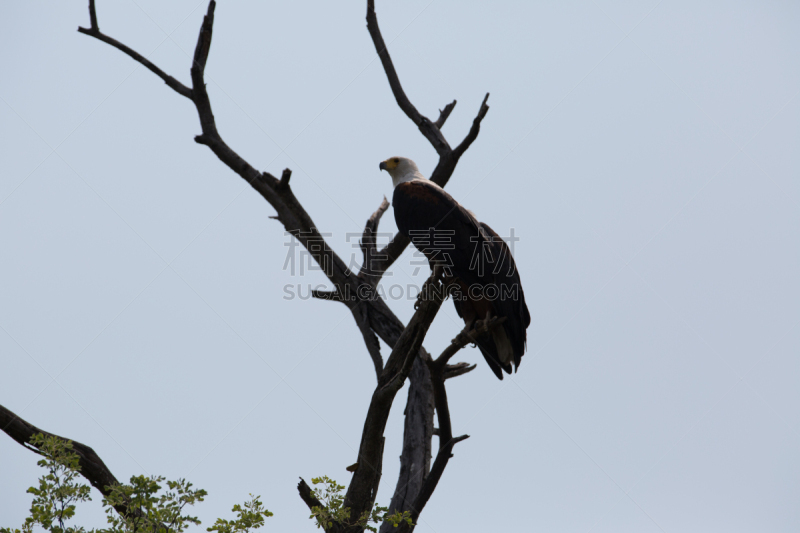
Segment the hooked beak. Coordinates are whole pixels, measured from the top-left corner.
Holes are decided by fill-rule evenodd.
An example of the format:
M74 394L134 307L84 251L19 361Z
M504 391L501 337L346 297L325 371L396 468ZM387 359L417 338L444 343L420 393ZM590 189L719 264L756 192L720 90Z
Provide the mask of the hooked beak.
M381 162L379 166L379 169L382 170L387 170L387 167L385 162Z

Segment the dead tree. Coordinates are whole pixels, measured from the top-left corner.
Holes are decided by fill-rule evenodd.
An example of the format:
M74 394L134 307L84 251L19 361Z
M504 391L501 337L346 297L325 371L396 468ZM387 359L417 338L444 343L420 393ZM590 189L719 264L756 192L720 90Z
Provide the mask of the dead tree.
M194 141L211 149L219 160L250 184L276 211L275 218L307 249L334 287L333 291L314 291L313 297L343 303L351 313L361 333L375 369L377 381L365 421L357 459L344 501L354 519L372 509L381 477L385 426L396 395L408 378L410 382L406 408L400 473L389 511L409 511L414 524L434 490L452 454L454 445L469 436L453 437L444 381L471 371L476 366L463 363L449 365L450 359L462 348L501 323L502 319L493 319L462 331L437 359L433 359L422 346L425 335L445 297L440 277L434 272L422 288L426 295L407 326L403 325L375 290L383 275L410 243L405 236L398 234L382 250L378 250L375 236L381 217L389 206L385 198L366 223L361 241L364 263L357 274L350 271L342 260L327 244L311 218L290 188L291 171L285 168L280 178L255 168L228 146L218 131L203 76L211 45L216 2L211 0L200 30L191 67L191 86L184 85L131 48L100 31L94 0L89 0L90 28L79 27L78 31L115 47L156 74L173 90L193 103L198 113L201 131ZM367 27L398 105L437 152L439 161L429 178L444 188L461 157L478 136L481 123L488 110L486 94L467 136L453 149L440 130L456 105L456 100L444 106L435 122L421 114L405 94L379 28L373 0L367 0ZM75 442L75 450L80 455L81 474L105 496L117 480L90 447ZM30 437L42 431L0 406L0 425L7 434L24 446L31 448ZM297 486L301 497L309 507L320 505L303 479ZM439 444L436 457L431 468L434 408L437 416ZM329 530L360 532L364 527L336 523ZM385 363L380 352L379 338L393 348ZM396 529L384 524L382 530L409 531L414 528L405 524ZM119 513L129 513L137 510L118 508Z

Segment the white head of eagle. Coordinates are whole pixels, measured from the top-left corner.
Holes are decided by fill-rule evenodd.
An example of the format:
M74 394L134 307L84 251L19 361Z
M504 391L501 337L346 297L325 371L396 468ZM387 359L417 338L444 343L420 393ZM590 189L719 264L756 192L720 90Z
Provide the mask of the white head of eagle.
M379 168L388 172L392 179L394 187L402 183L417 179L426 179L420 172L415 162L410 159L403 157L392 157L380 163Z
M505 241L485 223L478 221L474 214L463 207L438 185L424 177L411 159L400 157L392 157L381 162L379 168L390 173L394 188L392 203L398 229L426 256L431 264L438 263L444 267L445 281L449 288L457 312L469 327L477 320L484 320L491 317L506 317L505 321L488 335L480 337L477 344L490 367L498 378L518 367L526 348L526 330L530 323L530 318L516 265Z

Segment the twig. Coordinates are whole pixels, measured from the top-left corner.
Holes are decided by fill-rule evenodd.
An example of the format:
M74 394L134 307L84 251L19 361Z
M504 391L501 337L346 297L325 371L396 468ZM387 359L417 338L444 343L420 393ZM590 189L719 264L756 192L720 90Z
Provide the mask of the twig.
M201 26L190 71L193 85L193 100L197 109L201 125L202 135L195 138L196 142L208 145L219 157L221 152L226 148L232 152L224 143L217 130L204 78L204 72L210 50L213 31L214 14L216 5L215 0L211 0ZM252 179L248 180L252 185ZM242 159L241 161L249 167Z
M98 25L95 4L94 0L89 0L90 21L91 25L91 30L95 31L99 31L99 27Z
M305 502L309 509L313 511L314 507L322 508L323 504L315 497L311 488L304 480L305 479L301 478L297 486L300 497ZM343 531L344 527L338 523L333 523L323 529L327 533L339 533Z
M465 362L461 362L454 365L446 365L446 366L443 372L443 379L446 380L460 376L470 372L474 370L478 366L475 364L471 365Z
M90 0L90 7L91 27L87 29L82 27L77 28L79 32L96 38L118 49L140 63L161 78L167 85L178 93L189 99L193 99L192 90L181 83L173 77L168 75L145 57L122 43L100 32L98 27L96 13L94 7L94 0Z
M480 130L480 125L487 113L489 109L487 102L489 97L489 93L487 93L480 107L477 115L473 121L473 125L465 138L456 148L453 152L456 159L460 159L463 154L476 139Z
M449 145L437 127L427 117L423 116L409 100L403 89L386 45L380 31L374 7L374 0L367 0L367 27L388 79L393 94L401 110L417 125L421 132L429 141L440 155L447 153L451 150Z
M381 277L372 275L374 261L380 261L382 257L378 254L376 237L379 224L382 217L390 205L385 195L378 209L370 216L363 231L361 240L359 244L363 254L363 263L359 273L360 278L375 286Z
M302 477L301 477L297 487L301 498L307 505L311 509L314 507L321 507L322 503L314 496L311 487L306 483Z
M312 289L311 294L312 297L317 299L330 301L334 301L338 302L343 301L343 298L338 291L328 291L316 290Z
M285 189L289 186L289 182L291 178L292 172L289 168L285 168L283 172L278 185L278 189Z
M449 104L447 104L443 110L440 110L440 115L434 124L435 124L437 128L441 129L454 108L457 102L458 101L454 100Z

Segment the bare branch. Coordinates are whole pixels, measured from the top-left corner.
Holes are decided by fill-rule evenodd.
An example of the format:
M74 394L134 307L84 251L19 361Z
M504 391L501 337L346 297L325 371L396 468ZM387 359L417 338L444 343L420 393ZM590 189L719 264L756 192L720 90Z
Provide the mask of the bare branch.
M441 282L441 271L437 267L421 288L416 311L394 346L378 385L385 389L393 387L399 389L410 371L409 360L413 360L416 356L429 327L436 315L446 294L446 288Z
M419 353L429 358L421 345L427 326L415 320L424 310L430 312L429 306L422 305L406 329L381 298L362 299L356 296L364 282L351 274L342 260L327 245L310 217L288 186L288 177L282 182L269 173L257 171L226 144L218 132L204 80L204 70L210 50L215 4L212 0L209 5L198 39L191 71L192 89L187 88L150 63L147 59L115 40L102 34L94 20L91 29L79 30L119 49L144 65L161 78L175 91L191 99L197 109L202 131L195 139L199 144L207 145L222 162L243 178L276 209L276 217L312 255L336 289L331 293L317 292L314 297L344 302L351 309L360 303L367 308L366 319L371 329L393 349L381 376L374 396L381 398L381 409L365 422L365 435L370 444L366 453L359 453L361 468L356 471L349 495L351 501L356 492L364 492L358 504L368 504L378 484L382 454L377 449L377 436L382 436L385 421L383 410L388 411L394 396L410 372L412 384L409 394L409 407L419 410L418 422L430 419L430 380L420 378L428 375L428 369L415 357ZM457 161L437 125L418 113L405 95L379 32L373 4L371 0L368 4L368 26L398 103L426 136L440 155L439 163L430 178L443 186L452 174ZM408 240L399 234L384 250L390 252L386 261L379 264L378 279L408 245ZM425 439L429 448L431 430L426 430ZM441 123L445 121L447 106L440 115ZM93 11L94 1L90 0L90 18ZM368 426L381 431L366 431ZM349 293L356 297L342 297Z
M259 172L227 145L217 131L203 77L204 69L210 49L215 3L211 0L198 37L192 71L193 89L171 83L174 78L169 77L135 51L96 30L80 28L81 32L97 38L121 50L149 68L179 93L194 100L204 133L195 138L196 142L208 146L225 164L244 179L277 210L276 218L305 246L340 293L342 288L349 285L352 294L357 294L358 282L350 276L345 264L327 245L317 246L325 241L317 230L313 221L289 188L283 189L279 187L280 181L268 172ZM403 329L402 324L381 299L369 300L370 311L369 318L372 329L392 347ZM409 242L405 236L399 234L384 249L388 259L380 263L376 269L378 275L382 274L400 255ZM368 4L368 18L374 21L373 33L381 39L376 40L379 52L386 49L378 28L374 8L374 2L370 0ZM431 179L443 186L450 174L439 170L444 160L452 160L452 157L442 157ZM384 55L390 67L388 75L397 78L387 51ZM341 298L350 308L358 303L357 298ZM451 161L443 166L449 168L451 174L455 164ZM329 299L323 293L317 292L314 297ZM94 0L90 0L90 16L94 11Z
M199 33L192 65L190 70L193 86L193 98L200 120L202 132L201 138L206 138L210 142L202 142L196 138L195 140L199 143L208 145L222 160L218 152L223 146L227 148L218 133L204 79L204 71L210 49L213 30L214 13L216 5L215 0L211 0Z
M399 257L410 243L409 238L401 233L398 232L394 237L377 255L371 266L373 274L377 279L372 279L376 285L380 278Z
M456 159L460 159L463 154L475 140L479 134L481 122L486 115L489 109L487 102L489 97L489 93L487 93L481 105L478 113L474 120L471 128L464 140L457 146L453 152Z
M118 49L140 63L161 78L167 85L178 93L187 98L193 99L192 90L187 87L171 76L167 74L142 55L118 41L100 32L97 23L96 13L94 7L94 0L90 0L90 7L91 27L87 29L82 27L77 28L79 32L96 38Z
M380 351L380 344L377 336L370 327L368 318L369 308L366 304L354 306L351 310L355 319L357 325L364 339L364 341L374 365L376 373L376 378L379 380L383 370L383 360Z
M311 218L289 188L279 189L279 180L269 173L257 171L226 144L218 133L203 79L203 65L209 49L215 2L211 2L199 36L196 56L198 60L192 66L193 98L199 116L203 133L195 138L196 142L208 146L220 160L244 179L276 209L278 219L288 232L292 233L309 252L336 288L334 293L314 292L314 297L344 302L350 308L359 303L357 298L340 298L332 296L347 294L358 295L359 283L355 276L351 276L345 264L326 244ZM363 301L369 307L368 318L371 329L390 346L397 347L404 329L403 324L380 297ZM365 485L369 494L374 485L375 479L368 479ZM429 417L432 410L425 404L419 409ZM372 469L361 469L355 474L360 478ZM427 384L418 382L411 384L424 390ZM369 465L378 465L378 460L372 455ZM416 351L425 352L419 346ZM402 385L404 378L396 384ZM383 435L382 426L378 434Z
M461 362L454 365L446 365L446 366L443 372L443 379L447 380L453 378L463 375L470 372L474 370L478 366L475 364L471 365L465 362Z
M309 485L305 482L303 478L300 478L300 481L297 486L300 497L312 512L314 507L320 508L324 506L314 495L312 490ZM325 533L338 533L343 531L343 527L337 523L333 523L331 526L324 529Z
M469 437L468 435L453 438L451 421L445 385L446 376L447 372L455 372L459 375L468 372L475 368L464 363L452 367L447 363L459 350L480 336L487 333L504 322L506 317L494 317L489 319L476 322L472 328L464 328L436 360L426 360L431 376L434 400L438 423L439 447L436 458L429 474L425 479L419 492L410 510L412 523L416 523L420 514L436 487L452 455L452 451L455 444ZM398 531L410 531L414 528L402 523Z
M442 303L445 293L444 286L433 276L424 283L423 290L427 297L421 300L418 308L395 344L382 373L372 397L365 421L358 456L359 466L354 473L345 497L344 506L351 509L352 516L360 516L372 507L379 483L380 467L382 463L383 435L394 398L412 369L413 362L420 350L425 336Z
M449 104L447 104L443 110L440 110L440 115L434 124L435 124L437 128L441 130L441 129L454 108L457 102L458 101L454 100Z
M314 507L321 507L322 503L314 496L312 490L309 485L305 482L303 478L301 477L297 487L301 498L307 505L311 509Z
M406 511L412 507L430 470L432 453L432 438L434 434L433 419L434 408L432 383L428 367L423 361L431 357L422 349L413 366L409 378L410 383L405 412L403 439L403 445L400 457L400 467L395 490L389 505L389 514ZM397 530L388 521L380 526L380 533L392 533Z
M449 460L452 456L452 450L456 443L466 439L468 435L453 438L449 410L444 382L443 371L444 365L439 365L435 362L429 362L433 386L435 406L439 425L438 431L439 435L439 447L436 458L429 474L426 478L410 510L412 524L416 524L419 516L433 493L442 475ZM404 523L398 528L397 532L407 532L413 530L413 526Z
M370 217L365 225L360 243L360 247L363 254L363 263L359 275L360 278L369 282L375 280L374 287L380 279L381 275L375 276L372 273L373 266L376 261L380 262L382 257L378 255L376 238L379 223L383 215L390 205L385 196L378 208Z
M405 94L385 43L382 37L377 21L374 5L374 0L368 0L367 5L367 27L385 71L393 94L399 106L403 111L415 124L419 125L421 121L421 115Z
M393 94L399 106L407 116L411 119L440 155L450 152L451 148L435 124L419 112L406 96L380 31L374 7L374 0L367 0L367 27L385 71Z
M378 208L370 217L365 225L365 228L362 235L362 240L361 244L362 248L370 248L375 249L376 247L375 236L381 219L383 215L389 207L390 205L385 196L384 196L382 201Z
M208 8L200 32L194 55L192 69L196 71L201 76L203 76L205 67L210 49L213 25L214 13L216 5L215 0L210 0Z
M367 0L367 28L378 53L391 88L399 107L418 127L423 135L427 138L439 155L439 160L429 179L443 188L448 182L460 158L478 136L480 125L489 108L486 104L489 95L487 94L467 136L455 150L451 148L440 130L456 105L456 100L444 107L435 123L420 114L410 101L402 88L397 74L379 28L373 0ZM374 261L372 282L376 285L380 278L403 252L411 241L399 232L380 253L381 261Z
M460 145L458 154L453 152L440 130L456 105L455 100L440 111L440 116L434 124L417 111L403 91L400 81L380 32L374 7L374 0L367 0L367 27L380 58L393 93L398 104L405 114L415 123L441 157L430 177L431 181L444 187L454 171L458 160L478 135L480 122L488 110L485 98L477 119L464 142ZM420 426L411 431L409 424L409 414L407 409L403 453L401 460L401 471L390 508L390 512L410 510L413 496L409 491L410 483L420 487L419 496L422 486L418 485L427 471L428 460L427 456L423 473L414 472L409 453L417 435L428 430L420 431ZM410 242L407 236L397 233L387 246L368 263L370 283L376 286L382 276L401 255ZM474 367L459 367L442 373L442 380L469 372ZM381 529L382 533L389 532L389 527L385 524ZM409 406L412 398L410 389L409 394Z
M100 30L98 25L95 4L94 0L89 0L90 21L91 25L91 30L98 31Z
M331 291L313 290L312 288L311 295L312 297L317 299L324 300L340 302L343 301L343 297L336 291Z
M278 189L285 189L289 186L289 182L291 178L292 172L289 168L285 168L283 172L278 185Z

